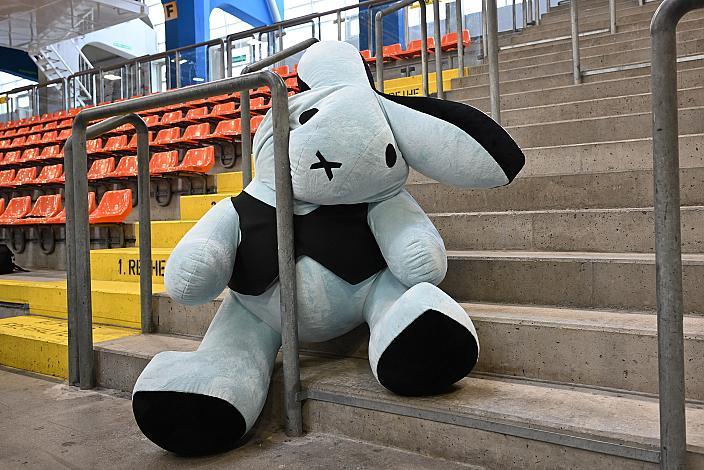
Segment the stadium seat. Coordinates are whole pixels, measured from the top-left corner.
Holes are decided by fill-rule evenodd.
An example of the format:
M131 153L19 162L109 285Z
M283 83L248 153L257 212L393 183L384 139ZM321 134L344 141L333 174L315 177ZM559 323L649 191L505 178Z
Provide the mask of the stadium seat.
M0 214L1 216L5 209L5 200L1 198L0 199Z
M31 185L37 177L37 167L26 167L18 170L14 180L12 182L13 186Z
M250 109L252 113L258 113L265 114L271 107L271 103L265 103L265 99L263 97L259 97L251 100L250 105Z
M113 172L108 175L108 178L125 178L136 177L138 174L138 162L136 156L125 156L120 159Z
M42 124L38 124L33 126L30 128L30 133L34 134L35 133L39 133L43 132L43 130L44 126Z
M32 205L31 196L25 196L21 197L17 197L10 199L4 212L0 216L0 225L14 225L18 219L25 217L30 212Z
M11 140L10 139L0 140L0 150L9 149L11 144Z
M155 153L150 160L149 169L151 175L162 175L162 174L174 172L178 166L178 151L174 150L172 151Z
M452 32L442 36L441 41L441 47L443 51L449 51L457 49L458 42L458 37L457 32ZM471 41L468 30L464 29L462 33L462 40L465 47L470 45Z
M33 134L29 135L25 141L25 147L34 146L40 145L41 137L43 136L39 133L35 133L37 134Z
M222 121L216 126L216 129L209 135L201 140L209 142L232 142L237 137L241 136L241 123L240 119L232 119L228 120Z
M419 57L421 56L422 40L413 40L408 43L408 47L399 54L399 56L405 59L409 59ZM428 51L431 52L434 50L434 38L431 37L427 38L427 43Z
M143 117L143 119L147 127L154 127L158 125L160 121L160 116L155 114L156 115L152 115Z
M58 145L52 145L43 148L39 157L39 160L45 160L58 159L63 158L63 154L60 151Z
M60 131L58 135L57 140L61 142L65 142L70 136L72 131L71 129L64 129Z
M86 150L88 154L98 154L101 152L102 148L102 139L98 138L96 139L88 140L86 143Z
M95 160L88 171L87 175L89 180L97 180L107 178L109 174L113 172L115 168L115 159L112 157L103 159Z
M31 184L37 185L56 184L64 183L63 169L63 165L61 164L52 165L44 166L37 177Z
M45 195L39 196L31 210L22 218L17 220L15 223L19 225L30 225L44 222L44 219L58 215L62 210L61 194L55 194L51 195Z
M127 148L128 144L128 136L124 135L115 136L108 138L107 142L99 153L101 155L119 155L130 152Z
M9 147L10 148L15 149L22 148L24 145L26 140L26 136L20 136L12 139L12 141Z
M207 139L210 134L210 124L206 123L192 125L186 128L183 135L178 143L188 147L198 145L199 141Z
M70 128L72 127L73 120L71 119L67 119L60 121L57 125L57 129L61 129Z
M0 187L11 187L12 185L12 181L14 180L16 172L14 169L9 169L11 170L6 170L0 171Z
M282 66L278 67L272 69L273 72L283 77L288 77L289 75L289 68L286 64Z
M364 61L368 63L374 63L377 59L371 55L371 51L369 50L361 50L360 53Z
M127 153L135 153L137 149L137 134L134 134L127 145L124 149ZM150 145L152 144L154 136L154 132L149 132L149 138L148 138ZM122 148L118 149L118 150L122 152Z
M62 209L57 215L40 220L35 223L46 224L66 224L66 210ZM88 213L91 214L94 212L97 206L96 201L96 197L95 192L88 192Z
M214 147L210 146L209 147L192 149L187 151L181 163L175 170L179 172L183 172L205 174L214 166L215 160L215 156Z
M57 127L57 121L50 121L52 122L48 122L44 127L44 132L51 130L55 130Z
M404 53L400 43L396 43L387 46L383 46L382 53L383 51L383 56L385 63L387 60L391 61L391 60L395 61L400 60L401 57L398 55Z
M102 197L97 207L89 216L89 224L101 224L120 223L124 222L127 217L130 213L132 209L132 193L130 189L107 191Z
M259 126L260 126L264 119L264 116L254 116L251 120L250 129L252 136L257 131Z
M271 94L270 90L268 86L264 86L251 90L250 91L250 97L252 98L259 97L263 97L261 98L267 97L267 98L271 96Z
M174 128L163 129L158 132L156 137L150 145L157 149L165 149L173 145L180 139L181 135L181 129L177 127L172 127Z
M5 157L2 162L2 165L12 165L17 164L21 162L21 151L17 150L13 150L15 151L10 151L5 154Z
M30 133L30 128L28 127L24 127L17 129L15 136L25 136Z
M17 135L17 130L15 129L10 129L6 131L5 132L3 136L4 138L8 138L13 137Z
M237 108L235 103L232 101L229 102L216 104L213 108L210 113L200 118L204 121L213 122L217 122L233 118L239 116L240 112L239 108Z
M195 124L199 123L201 119L208 115L208 106L202 106L195 108L189 109L184 118L182 122L186 124Z
M298 82L296 78L292 77L285 80L285 82L286 86L289 91L299 92Z
M161 128L171 127L176 124L183 120L183 112L179 110L177 111L168 112L162 115L160 126Z
M40 156L40 148L30 148L23 151L21 158L21 162L24 163L30 163L34 161L39 160Z
M45 132L42 136L41 140L39 142L40 145L50 144L58 141L58 136L57 131L53 131Z

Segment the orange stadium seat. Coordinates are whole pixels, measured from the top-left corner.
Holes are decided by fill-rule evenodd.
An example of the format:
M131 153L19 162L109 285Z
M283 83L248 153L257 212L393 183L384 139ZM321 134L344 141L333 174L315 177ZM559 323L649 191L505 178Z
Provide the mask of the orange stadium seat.
M67 119L60 121L57 125L57 129L61 129L70 128L72 127L73 120L71 119Z
M197 145L199 141L206 139L210 134L210 124L206 123L192 125L186 128L183 135L179 141L180 144L185 144L186 146L190 146Z
M228 119L231 119L238 116L240 111L236 106L236 104L232 101L229 102L216 104L208 115L202 117L202 120L212 122L217 122Z
M63 153L59 149L59 145L52 145L43 148L39 158L41 160L46 160L59 158L63 158Z
M442 36L441 41L441 47L443 51L447 51L456 50L458 46L458 37L457 32L452 32ZM469 31L465 29L462 33L462 41L465 46L469 46L471 42Z
M12 181L12 185L14 186L31 185L37 177L37 167L26 167L18 170L14 180Z
M408 43L408 47L398 55L401 57L406 59L420 57L421 55L422 42L419 38L419 40L413 40ZM434 51L434 38L430 37L427 39L427 43L428 51Z
M22 218L17 220L15 224L26 225L43 223L44 219L58 215L62 210L61 194L54 194L52 195L45 195L39 196L31 210Z
M264 116L254 116L251 120L250 129L252 136L257 131L259 126L260 126L264 119Z
M86 143L86 150L88 154L96 154L101 152L102 148L102 139L98 138L96 139L88 140Z
M216 128L208 137L201 140L207 141L222 142L232 142L236 137L241 136L241 123L240 119L231 119L229 120L221 121L216 127Z
M19 136L21 137L17 137L13 138L11 143L9 147L15 149L20 148L24 146L26 140L26 136Z
M58 141L63 142L67 140L70 136L73 130L69 129L64 129L59 132L57 139Z
M128 143L128 136L124 135L109 137L102 149L100 153L102 155L108 155L123 154L129 152L127 149Z
M138 174L138 162L136 156L125 156L120 159L113 172L108 175L109 178L123 178L136 177Z
M368 50L364 50L360 51L360 53L365 62L370 63L374 63L377 59L371 55L371 51L367 49Z
M40 220L35 223L48 224L65 224L66 220L66 212L63 208L57 215ZM91 214L94 212L97 206L96 201L96 197L95 192L88 192L88 213Z
M282 66L278 67L272 69L273 72L283 77L287 77L289 74L289 68L286 64Z
M400 54L404 53L400 43L396 43L388 46L383 46L383 57L385 62L387 59L396 61L400 59L399 53Z
M178 151L172 151L155 153L150 160L149 169L151 175L161 175L167 173L174 172L178 166Z
M109 174L113 172L115 168L115 159L112 157L103 159L95 160L88 171L87 176L89 180L97 180L106 178Z
M43 134L39 144L48 144L53 143L58 141L57 131L50 131Z
M89 216L89 223L96 224L123 223L132 210L132 193L130 189L107 191L102 197L97 207Z
M201 119L208 115L208 106L200 106L202 107L192 108L187 112L183 122L187 124L194 124L199 123Z
M14 151L10 151L5 154L5 157L2 162L2 165L10 165L17 164L21 162L21 153L18 149Z
M158 132L156 137L151 144L151 146L157 149L165 149L175 143L180 139L181 135L181 129L177 127L172 127L174 128L163 129Z
M63 169L63 165L61 164L52 165L44 166L41 171L37 177L32 183L36 185L53 184L64 183Z
M22 197L17 197L13 198L9 201L5 210L0 216L0 225L13 225L20 219L26 216L30 212L32 204L31 196L24 196Z
M183 119L183 115L182 111L178 110L179 111L174 111L165 113L162 117L160 127L169 127L173 125L182 121Z
M271 103L265 103L265 99L263 97L259 97L251 100L250 105L250 109L252 113L258 113L265 114L271 107Z
M50 121L52 122L48 122L44 127L44 132L51 130L55 130L57 127L57 121Z
M192 149L187 151L180 165L175 170L179 172L185 172L205 174L214 166L215 160L215 156L214 147L210 146L209 147Z
M0 171L0 187L11 187L12 185L12 181L14 180L16 172L14 169L9 169L11 170L6 170Z
M24 163L31 162L39 159L40 157L40 148L29 148L31 149L26 149L22 154L21 158L21 162Z

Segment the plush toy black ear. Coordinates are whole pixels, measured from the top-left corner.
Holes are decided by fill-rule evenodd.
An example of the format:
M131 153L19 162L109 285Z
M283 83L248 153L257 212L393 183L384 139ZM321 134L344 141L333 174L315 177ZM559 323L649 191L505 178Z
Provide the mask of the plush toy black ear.
M460 187L481 188L500 186L510 183L521 170L525 162L524 154L506 130L478 109L461 103L427 97L408 97L385 94L377 91L402 155L410 166L423 174L440 182ZM376 90L371 72L366 62L362 59L370 85Z

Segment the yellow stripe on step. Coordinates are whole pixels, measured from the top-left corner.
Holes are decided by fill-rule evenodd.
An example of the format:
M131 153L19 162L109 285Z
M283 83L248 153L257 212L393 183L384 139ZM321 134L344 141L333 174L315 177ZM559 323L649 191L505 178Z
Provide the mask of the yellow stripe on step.
M237 195L239 193L219 193L215 194L180 196L180 220L198 220L213 206L218 202L226 198L229 198Z

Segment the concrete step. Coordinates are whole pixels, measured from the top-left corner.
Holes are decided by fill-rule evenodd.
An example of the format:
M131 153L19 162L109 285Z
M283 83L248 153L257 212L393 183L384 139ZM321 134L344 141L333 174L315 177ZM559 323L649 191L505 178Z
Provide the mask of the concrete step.
M239 191L230 193L222 192L214 194L183 196L180 197L180 220L198 220L213 206L218 202L223 199L235 196L240 193Z
M508 110L502 111L501 116L502 125L507 127L520 125L524 123L535 123L552 121L573 120L584 118L607 117L650 112L652 108L651 99L651 93L645 93L597 99L569 102ZM704 107L704 86L678 90L678 106L681 108ZM486 108L485 113L491 110Z
M511 60L562 52L567 52L571 55L571 38L569 34L548 39L535 43L521 43L503 47L500 51L500 60ZM631 41L637 44L650 45L650 30L645 28L611 34L607 32L581 34L579 43L581 52L591 48L598 47L604 48L604 53L608 52L611 47ZM701 38L701 19L691 19L681 21L678 25L676 36L678 42Z
M500 74L500 91L502 95L527 92L541 92L542 90L574 85L572 72L567 73L559 73L538 77L513 80L509 80ZM607 81L626 78L650 76L650 66L645 66L636 68L600 74L583 76L583 84ZM483 84L468 85L463 82L453 82L453 90L462 89L460 96L452 99L468 99L489 97L488 81L482 78ZM692 69L704 69L704 59L677 63L677 67L680 72ZM458 80L467 80L463 78Z
M30 316L19 316L0 319L0 365L51 376L62 378L68 378L68 325L66 320L32 315ZM138 330L98 325L93 325L93 340L95 344L139 334Z
M151 226L151 234L152 248L159 248L172 249L195 224L198 220L168 220L166 221L152 221ZM134 233L137 247L140 245L139 240L139 223L133 225L132 232Z
M431 219L443 238L446 248L450 250L509 250L554 251L617 252L654 252L654 218L652 208L621 208L617 209L592 209L453 213L430 214ZM704 253L704 206L686 206L681 209L682 225L682 251L686 253Z
M655 254L647 253L546 252L514 251L449 251L448 256L448 274L440 286L453 298L464 301L479 302L549 305L585 308L609 308L643 310L655 309ZM704 271L704 254L683 254L683 285L685 309L686 314L704 314L704 291L699 287Z
M626 1L628 2L616 3L616 18L649 11L653 13L661 2L649 2L642 6ZM602 18L609 18L609 2L600 4L586 6L578 5L578 13L580 22L590 19ZM541 24L537 27L539 28L545 25L566 21L570 21L570 8L559 7L558 9L551 9L550 13L541 12Z
M653 170L633 170L616 173L589 173L570 175L553 175L517 178L510 186L488 190L466 190L445 186L434 182L408 184L407 189L426 212L450 211L456 212L542 210L555 209L592 209L648 206L653 200ZM704 168L682 169L680 186L683 205L704 205L704 195L701 190L704 179Z
M586 469L611 467L620 469L655 468L658 457L658 407L654 398L629 393L505 378L480 374L463 379L448 394L419 398L400 397L385 390L372 376L366 359L350 358L329 359L303 355L301 361L305 429L310 432L318 431L358 438L438 456L486 465L492 468L559 468ZM98 383L103 386L129 391L148 359L161 350L191 351L199 344L192 339L150 334L103 343L96 348ZM697 467L704 463L701 453L704 442L704 411L697 405L687 405L689 462ZM281 369L277 367L264 415L282 417L280 409Z
M532 91L506 94L502 93L501 100L502 120L509 110L592 100L599 100L643 93L650 93L650 76L645 74L640 76L623 78L587 83L576 85L572 84L565 86L544 89L539 91ZM698 88L704 81L704 68L694 68L680 71L678 75L678 89ZM449 90L448 99L459 101L486 111L491 109L489 96L480 98L464 99L462 90Z
M551 146L645 138L652 135L652 115L649 111L615 116L603 116L556 121L507 126L506 129L521 147L530 147ZM704 133L704 107L680 108L679 115L679 131L683 134L695 134Z
M538 59L532 64L522 59L500 63L500 80L508 81L549 76L561 73L572 73L572 57L554 62L542 62ZM649 45L640 48L605 54L601 53L591 56L581 58L581 68L583 72L610 67L620 66L626 64L635 64L650 62L651 52ZM471 86L483 83L488 80L488 65L470 68L468 77L461 78L459 86ZM695 39L678 45L678 57L695 56L704 52L704 39Z

